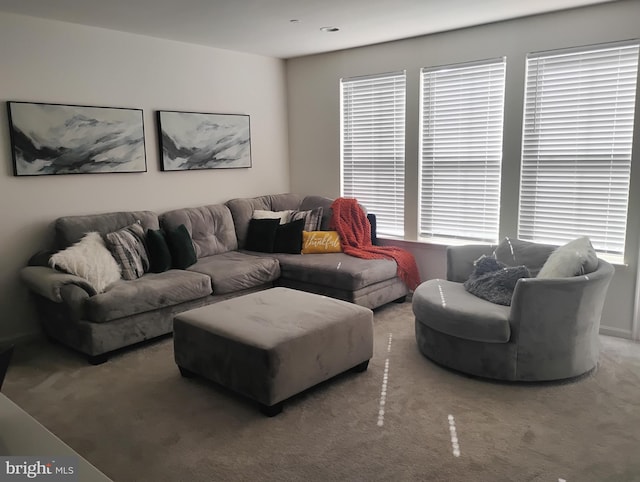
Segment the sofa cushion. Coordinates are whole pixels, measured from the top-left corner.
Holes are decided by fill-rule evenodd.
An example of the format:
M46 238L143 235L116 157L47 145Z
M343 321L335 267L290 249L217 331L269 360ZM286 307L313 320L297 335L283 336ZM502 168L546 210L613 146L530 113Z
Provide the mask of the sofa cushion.
M276 280L280 275L280 269L278 261L271 257L259 257L236 251L232 251L200 259L187 270L204 274L210 277L214 295L219 295L255 287Z
M197 259L237 249L237 242L233 220L231 213L225 205L220 204L191 208L187 208L170 211L160 215L160 221L165 230L175 230L183 223L192 239Z
M509 341L511 334L509 322L510 307L489 302L475 296L465 290L463 284L439 279L433 279L423 283L414 291L412 304L417 323L422 323L437 331L460 338L479 342L496 343L505 343Z
M346 255L344 253L312 254L299 255L275 253L271 255L279 261L282 278L318 285L329 286L338 289L352 291L360 289L379 282L395 278L397 274L397 265L395 261L384 259L367 260Z
M137 222L141 224L144 229L159 229L159 221L156 213L149 211L131 211L129 212L118 212L99 214L61 217L55 221L55 236L57 249L63 249L77 242L88 232L96 231L103 235L113 232Z
M124 317L178 304L207 296L212 292L210 278L204 274L180 270L170 270L162 273L148 273L135 280L125 281L121 280L111 285L107 291L89 298L84 303L88 321L101 323Z

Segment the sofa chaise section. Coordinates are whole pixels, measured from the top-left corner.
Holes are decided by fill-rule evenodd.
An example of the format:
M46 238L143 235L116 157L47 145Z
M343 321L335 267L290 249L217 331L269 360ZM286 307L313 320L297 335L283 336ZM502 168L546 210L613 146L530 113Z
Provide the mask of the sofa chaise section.
M401 300L408 294L408 289L397 275L397 265L395 261L384 259L365 259L357 258L340 253L314 254L296 254L260 253L244 250L248 228L255 209L272 211L293 210L304 211L322 207L323 211L321 229L328 230L331 216L331 199L318 196L302 196L290 193L251 198L233 199L226 203L232 214L240 251L262 258L266 257L278 259L281 273L275 281L275 285L333 297L373 309L392 301Z

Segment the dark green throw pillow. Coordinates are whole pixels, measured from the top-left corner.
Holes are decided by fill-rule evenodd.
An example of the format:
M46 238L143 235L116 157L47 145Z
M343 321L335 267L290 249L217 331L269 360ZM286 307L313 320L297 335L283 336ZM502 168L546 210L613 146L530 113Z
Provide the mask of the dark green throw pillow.
M149 257L150 266L148 271L155 273L163 272L171 269L172 263L172 256L163 230L154 230L148 229L146 233L146 245Z
M302 249L302 233L305 227L305 219L301 219L278 226L276 232L273 252L277 253L300 254Z
M273 253L275 244L276 234L280 221L279 219L250 219L245 245L245 249L251 251L270 253Z
M171 254L173 267L179 269L184 269L196 263L197 258L191 237L186 227L182 224L175 229L165 231L166 240Z

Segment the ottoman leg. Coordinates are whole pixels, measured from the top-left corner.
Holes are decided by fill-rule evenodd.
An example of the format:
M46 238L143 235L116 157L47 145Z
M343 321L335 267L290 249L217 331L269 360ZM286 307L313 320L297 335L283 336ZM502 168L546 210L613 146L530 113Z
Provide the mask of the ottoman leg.
M369 362L369 360L366 361L361 363L352 368L353 371L356 372L363 372L367 370Z
M283 402L280 402L273 405L269 406L262 404L260 406L261 412L268 417L273 417L277 415L282 412L283 406Z
M187 369L180 366L178 367L182 376L186 378L192 378L196 376L197 375L193 372Z

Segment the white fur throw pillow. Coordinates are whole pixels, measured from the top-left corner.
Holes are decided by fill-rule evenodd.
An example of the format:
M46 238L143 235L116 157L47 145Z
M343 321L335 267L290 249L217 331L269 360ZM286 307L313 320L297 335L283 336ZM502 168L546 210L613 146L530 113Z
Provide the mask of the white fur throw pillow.
M586 274L595 271L598 265L598 260L597 255L590 241L587 237L581 237L566 244L556 249L549 257L538 274L536 278L548 278L569 277Z
M97 293L102 293L108 285L120 279L121 275L120 267L107 248L100 234L96 232L89 232L82 239L72 246L51 256L49 263L51 267L58 268L87 280L94 288Z

